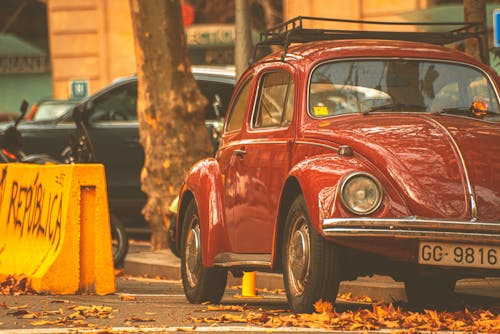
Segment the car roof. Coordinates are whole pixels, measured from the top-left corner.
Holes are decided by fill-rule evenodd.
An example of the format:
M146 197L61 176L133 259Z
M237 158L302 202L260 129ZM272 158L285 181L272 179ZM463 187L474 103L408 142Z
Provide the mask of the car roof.
M357 39L355 40L333 40L309 42L290 46L287 50L284 59L288 62L293 63L300 62L302 66L309 64L313 64L327 60L351 58L357 58L378 57L382 58L393 57L422 58L427 58L466 62L481 66L480 62L462 52L438 45L419 42L415 42L396 40L369 40ZM259 64L266 62L283 60L283 51L277 51L254 63Z
M228 65L228 66L204 65L192 65L192 72L195 76L199 75L206 76L219 77L223 77L235 80L236 78L236 71L235 66ZM137 74L127 76L119 77L113 80L111 84L116 84L137 79Z

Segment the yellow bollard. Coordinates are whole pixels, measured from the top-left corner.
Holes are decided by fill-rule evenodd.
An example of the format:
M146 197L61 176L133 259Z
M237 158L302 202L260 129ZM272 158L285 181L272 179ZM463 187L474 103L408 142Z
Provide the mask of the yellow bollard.
M243 272L242 283L242 293L243 294L234 296L234 297L239 298L263 298L262 296L258 296L256 293L256 273L257 272L254 271L250 272Z
M256 297L256 289L255 285L256 277L256 273L257 272L254 271L250 272L245 272L243 273L242 282L242 297Z

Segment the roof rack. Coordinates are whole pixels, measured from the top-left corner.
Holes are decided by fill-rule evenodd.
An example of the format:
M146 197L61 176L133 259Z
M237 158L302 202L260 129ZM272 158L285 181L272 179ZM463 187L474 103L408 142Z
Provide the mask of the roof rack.
M275 26L260 34L260 40L257 44L254 50L254 54L252 59L255 59L258 48L267 47L274 45L282 46L284 50L282 58L284 59L286 53L289 45L293 43L303 43L322 40L359 39L370 39L399 40L430 43L432 44L445 45L465 40L470 38L474 38L478 40L481 53L481 57L485 63L489 63L483 51L483 41L481 37L486 35L486 23L474 22L469 23L459 22L392 22L370 21L339 19L303 16L302 15ZM306 23L318 23L316 22L337 23L345 23L369 25L386 26L451 27L456 28L445 31L420 31L416 32L398 31L351 30L326 29L306 28Z

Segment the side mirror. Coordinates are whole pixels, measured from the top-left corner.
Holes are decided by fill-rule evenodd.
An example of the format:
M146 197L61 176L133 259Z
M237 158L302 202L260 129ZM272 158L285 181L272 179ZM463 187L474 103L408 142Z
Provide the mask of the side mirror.
M23 100L20 107L20 115L16 120L14 124L14 127L17 127L18 125L24 117L27 111L29 103L25 100Z
M20 107L20 112L23 117L25 115L28 108L28 104L29 105L27 101L25 100L23 100Z

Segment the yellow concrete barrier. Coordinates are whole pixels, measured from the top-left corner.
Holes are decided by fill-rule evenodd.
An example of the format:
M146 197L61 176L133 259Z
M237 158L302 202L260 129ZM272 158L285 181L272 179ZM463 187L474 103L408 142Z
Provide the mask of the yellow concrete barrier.
M115 292L115 284L108 205L104 167L98 164L61 165L0 164L0 280L9 275L27 275L34 290L56 294L69 294L94 292L98 294L106 294Z

